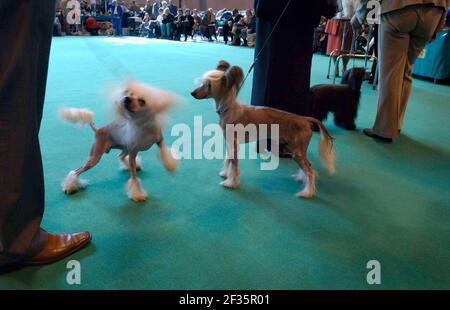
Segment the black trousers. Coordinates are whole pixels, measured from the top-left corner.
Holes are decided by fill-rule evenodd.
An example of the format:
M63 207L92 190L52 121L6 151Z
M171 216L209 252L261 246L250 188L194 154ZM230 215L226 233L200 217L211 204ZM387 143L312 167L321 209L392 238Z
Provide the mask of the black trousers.
M312 26L301 25L293 26L280 23L273 33L272 37L268 40L264 49L262 49L273 28L272 22L257 17L256 24L256 35L255 56L261 53L258 58L254 68L253 86L251 104L257 106L267 106L294 113L304 115L309 114L308 104L309 99L310 79L312 59L312 49L314 29Z
M55 9L55 0L44 1L40 0L17 1L13 0L0 0L0 35L1 39L0 58L0 266L19 262L39 252L47 241L48 234L40 228L41 221L44 211L44 185L43 170L38 136L42 115L45 93L48 63Z
M225 43L229 42L228 41L229 34L230 30L230 28L227 22L224 23L226 24L224 24L222 29L223 33L223 38Z

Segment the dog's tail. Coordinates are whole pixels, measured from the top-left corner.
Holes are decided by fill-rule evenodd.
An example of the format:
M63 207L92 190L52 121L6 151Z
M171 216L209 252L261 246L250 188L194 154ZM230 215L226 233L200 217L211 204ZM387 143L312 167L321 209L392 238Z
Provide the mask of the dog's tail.
M326 128L321 121L311 117L307 117L308 120L319 127L321 135L319 145L319 152L322 162L330 174L334 174L336 172L335 165L335 155L333 143L333 139Z
M89 124L93 131L97 133L97 129L93 121L93 112L87 109L71 108L61 108L60 111L60 116L64 119L70 122L74 123L78 123L82 125L87 124Z

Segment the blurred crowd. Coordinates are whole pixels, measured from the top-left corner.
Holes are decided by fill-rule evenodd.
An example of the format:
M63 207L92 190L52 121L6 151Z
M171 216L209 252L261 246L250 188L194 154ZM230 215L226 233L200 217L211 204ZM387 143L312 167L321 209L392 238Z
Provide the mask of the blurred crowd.
M67 0L69 1L62 1L57 9L54 25L54 35L103 35L116 36L127 35L181 41L194 40L192 41L202 40L212 42L220 42L240 46L254 46L255 41L256 25L255 15L252 9L241 11L237 9L230 10L226 8L216 11L211 8L205 11L200 11L196 9L179 8L170 0L166 1L156 0L147 0L145 6L141 7L134 1Z

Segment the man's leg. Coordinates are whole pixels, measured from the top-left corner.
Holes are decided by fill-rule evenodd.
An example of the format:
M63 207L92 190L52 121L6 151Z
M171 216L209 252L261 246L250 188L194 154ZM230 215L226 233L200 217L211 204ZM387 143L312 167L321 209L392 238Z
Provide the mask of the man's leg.
M443 13L443 9L429 6L417 6L415 9L420 17L419 22L411 34L410 44L408 51L401 96L400 103L399 128L400 130L402 127L406 108L412 88L412 70L413 66L424 47L430 41L438 26Z
M0 266L23 260L41 250L47 241L47 234L39 229L44 210L44 184L38 135L44 99L48 57L50 48L49 40L51 40L54 9L54 1L41 1L35 0L25 2L7 1L6 8L0 9L0 33L5 34L2 38L3 45L9 47L0 49L0 70L2 74L0 78L0 167L1 174L0 181ZM44 60L41 64L40 59Z
M399 112L402 88L403 87L404 75L410 41L410 35L409 31L405 25L409 24L412 25L416 22L417 18L414 14L410 14L409 10L405 9L389 13L382 15L380 27L380 78L377 116L373 128L373 132L377 135L386 138L395 138L398 136L399 124ZM404 31L399 29L405 28Z
M225 25L224 23L222 30L223 28L223 35L224 43L226 44L228 43L229 27L227 22L225 22Z
M45 1L33 0L18 3L11 0L0 2L0 33L2 33L2 44L9 47L0 50L0 122L0 267L28 261L37 264L56 261L55 249L59 258L75 251L90 240L90 235L86 233L74 235L51 235L42 230L40 226L44 210L44 181L38 136L44 101L48 61L52 31L55 1Z
M386 138L394 138L398 137L403 121L404 114L412 87L412 67L420 52L428 41L430 40L437 26L442 15L442 10L431 6L410 6L403 9L382 15L380 29L380 79L378 109L376 120L372 131L377 135Z

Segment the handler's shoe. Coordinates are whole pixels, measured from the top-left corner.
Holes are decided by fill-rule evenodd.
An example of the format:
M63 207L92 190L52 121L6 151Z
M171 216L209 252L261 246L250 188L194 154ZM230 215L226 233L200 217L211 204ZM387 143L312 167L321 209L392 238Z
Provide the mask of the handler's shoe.
M376 134L375 134L373 130L368 128L365 128L363 131L363 133L367 136L372 138L376 140L388 143L391 143L393 140L391 138L387 138L380 136Z
M49 264L60 260L80 250L90 242L92 238L90 232L78 232L80 233L64 234L49 234L47 243L41 251L35 256L24 262L24 265L40 265Z

